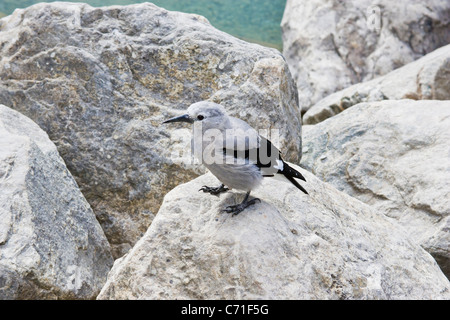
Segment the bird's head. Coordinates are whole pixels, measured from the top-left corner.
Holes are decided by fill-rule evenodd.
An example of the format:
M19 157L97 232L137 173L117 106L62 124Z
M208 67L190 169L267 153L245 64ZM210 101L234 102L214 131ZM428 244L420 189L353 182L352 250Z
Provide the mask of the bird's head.
M208 127L217 126L224 122L227 118L226 112L224 107L216 103L207 101L201 101L191 105L187 110L187 113L177 117L172 118L163 122L163 123L182 122L192 123L196 122L200 122Z

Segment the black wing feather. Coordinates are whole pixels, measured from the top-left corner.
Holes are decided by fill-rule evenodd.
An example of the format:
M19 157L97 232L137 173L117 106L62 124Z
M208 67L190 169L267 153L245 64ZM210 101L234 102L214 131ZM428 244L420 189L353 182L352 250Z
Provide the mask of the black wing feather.
M260 169L264 169L264 173L263 176L272 176L277 173L282 174L293 184L299 189L306 194L309 193L293 178L297 178L306 181L306 180L302 174L290 166L282 160L280 151L267 139L260 137L260 147L251 149L241 150L223 148L223 153L226 155L232 156L236 159L244 159L248 162L250 161ZM277 164L277 160L281 160L283 164L282 170L276 169L273 166Z
M251 149L241 150L222 148L225 155L233 156L236 159L244 159L250 161L258 167L259 169L264 168L270 168L277 163L276 162L277 159L281 159L280 152L270 141L262 137L259 137L259 141L260 147ZM275 168L273 173L278 173Z

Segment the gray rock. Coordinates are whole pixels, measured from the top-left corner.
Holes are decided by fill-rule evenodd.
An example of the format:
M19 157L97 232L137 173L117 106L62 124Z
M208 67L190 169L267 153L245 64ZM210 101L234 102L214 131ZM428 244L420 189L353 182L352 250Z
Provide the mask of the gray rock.
M331 1L325 0L306 1L298 0L288 0L286 6L282 22L283 42L283 51L298 87L301 107L304 112L321 99L330 94L356 83L373 79L378 76L386 74L395 69L413 61L430 52L450 42L450 2L446 0L433 0L429 1L413 0L408 1L370 0Z
M75 181L67 169L55 146L48 137L34 122L15 111L0 104L0 299L94 299L106 280L106 276L113 263L109 244L91 208L79 190Z
M196 192L203 185L215 185L218 181L209 173L176 188L167 194L159 212L146 233L126 255L116 261L100 294L97 299L450 299L450 283L429 254L408 238L404 230L392 219L382 215L378 211L322 182L306 170L299 169L306 178L309 196L305 195L288 182L268 179L252 194L262 200L234 217L221 211L224 207L242 200L243 194L229 192L218 197Z
M359 83L332 94L319 101L306 112L303 117L304 124L314 124L324 120L358 103L363 102L378 101L388 99L392 100L405 99L426 100L430 99L443 100L450 100L450 44L436 50L415 61L410 63L387 74L366 82Z
M450 278L450 144L450 101L439 101L390 100L378 102L361 103L333 117L313 126L304 126L304 144L302 166L313 172L318 178L331 184L340 190L374 207L379 213L397 219L405 228L412 238L435 257L445 274Z
M126 6L95 8L85 4L63 3L40 4L18 10L0 21L0 102L8 105L31 118L48 133L96 214L112 246L114 257L121 256L143 235L159 208L164 194L181 182L188 181L204 172L188 161L177 161L179 151L188 152L189 131L161 125L162 120L179 114L193 102L208 99L223 104L232 115L245 119L255 127L263 129L277 128L280 132L279 147L286 151L286 158L298 163L301 153L301 122L296 88L284 59L278 51L242 41L215 29L201 16L167 11L149 3Z

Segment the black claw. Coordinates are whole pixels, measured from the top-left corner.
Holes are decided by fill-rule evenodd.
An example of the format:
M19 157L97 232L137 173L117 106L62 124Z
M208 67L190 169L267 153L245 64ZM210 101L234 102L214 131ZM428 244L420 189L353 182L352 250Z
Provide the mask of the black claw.
M236 205L228 206L225 209L221 210L228 213L232 213L233 216L236 216L246 208L251 205L253 205L257 202L261 202L259 198L255 198L249 201L244 201L241 203Z
M223 192L230 190L227 188L223 185L222 185L218 187L213 187L203 186L197 191L202 191L206 193L209 193L213 195L217 195Z

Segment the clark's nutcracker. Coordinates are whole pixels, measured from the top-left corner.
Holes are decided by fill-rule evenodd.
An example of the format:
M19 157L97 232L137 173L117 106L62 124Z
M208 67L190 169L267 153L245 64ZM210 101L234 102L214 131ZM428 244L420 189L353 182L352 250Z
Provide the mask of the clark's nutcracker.
M192 145L194 153L201 159L203 164L223 183L218 187L203 186L199 191L207 192L211 194L216 195L230 190L226 187L242 190L247 192L242 203L227 207L224 211L236 215L249 206L255 204L258 198L249 200L250 192L261 184L263 177L281 176L286 178L305 194L309 194L294 178L306 181L302 175L282 160L280 151L268 140L261 136L244 121L227 115L223 106L212 102L203 101L192 104L188 109L186 114L165 121L162 123L185 122L194 124Z

